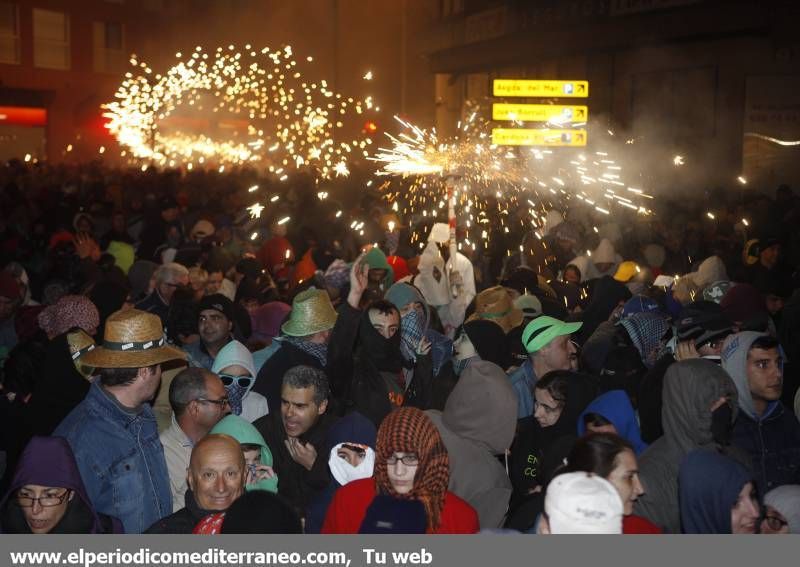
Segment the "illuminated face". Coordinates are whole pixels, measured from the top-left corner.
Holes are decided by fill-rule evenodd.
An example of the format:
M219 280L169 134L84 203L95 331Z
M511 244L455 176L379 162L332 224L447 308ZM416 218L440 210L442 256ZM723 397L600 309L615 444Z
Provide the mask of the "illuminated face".
M37 534L49 533L61 520L66 512L69 503L74 497L74 492L63 487L50 487L38 485L25 485L18 490L16 497L17 502L21 507L25 519L32 533Z
M221 271L213 272L208 274L208 278L206 284L205 291L206 295L214 294L218 292L222 284L224 277Z
M198 321L198 330L201 338L205 344L217 344L224 340L230 335L233 325L224 314L217 310L213 309L208 309L201 311Z
M554 425L558 420L563 409L563 404L555 400L547 389L534 388L535 405L534 417L541 427L548 427Z
M396 334L400 327L400 316L398 312L393 310L387 313L383 313L375 309L373 309L368 312L370 322L375 330L382 336L387 339L390 338Z
M395 452L392 456L387 459L387 474L392 487L396 493L401 495L410 493L413 489L415 476L419 465L419 461L417 455L412 453Z
M731 511L731 525L733 534L754 534L759 516L759 506L755 496L755 490L752 482L748 482L743 487L739 494L737 501Z
M238 447L228 443L215 442L206 444L199 448L200 454L193 457L188 476L188 483L199 507L206 510L225 510L242 494L245 480L246 468L244 464L241 451Z
M779 350L775 348L767 350L754 348L749 351L747 358L747 373L748 383L753 400L757 406L763 406L780 398L782 393L783 379L782 369L783 363Z
M327 406L327 399L318 406L314 401L315 387L296 388L283 384L281 394L281 415L284 427L288 437L298 438L313 426L321 415L325 413Z
M634 502L644 493L642 485L639 478L639 473L636 458L633 452L629 450L624 450L616 456L616 465L610 474L607 479L617 490L624 505L624 515L632 515Z

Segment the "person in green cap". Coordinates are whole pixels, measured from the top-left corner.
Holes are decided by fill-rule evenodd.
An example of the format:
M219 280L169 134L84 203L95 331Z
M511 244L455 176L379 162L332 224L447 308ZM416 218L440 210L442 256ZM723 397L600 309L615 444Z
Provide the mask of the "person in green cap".
M391 287L394 282L394 272L385 255L379 247L372 247L365 255L363 259L364 263L369 266L368 279L368 288L382 296Z
M265 490L270 492L277 493L278 487L278 477L273 468L273 459L272 454L263 437L255 427L242 417L230 414L218 422L211 431L212 434L225 434L231 436L239 442L243 452L247 468L247 473L245 483L245 490Z
M533 414L534 406L532 390L538 378L553 370L570 370L572 366L572 359L576 352L575 344L570 340L570 335L581 329L582 323L567 323L549 316L541 316L532 320L525 328L522 335L522 344L528 354L528 359L510 375L512 386L517 393L518 399L518 419L524 418Z

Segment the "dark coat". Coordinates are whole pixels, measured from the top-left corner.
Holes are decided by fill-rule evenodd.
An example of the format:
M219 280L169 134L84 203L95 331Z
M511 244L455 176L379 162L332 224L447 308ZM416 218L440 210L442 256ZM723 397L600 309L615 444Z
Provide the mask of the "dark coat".
M296 366L305 365L320 369L323 367L317 358L307 353L290 343L284 341L280 347L265 363L259 371L252 390L266 397L270 413L280 413L281 395L281 389L284 374L290 369Z
M220 512L220 510L207 510L200 508L195 499L191 489L188 489L185 494L185 507L164 518L160 519L146 530L144 534L191 534L196 525L206 516Z

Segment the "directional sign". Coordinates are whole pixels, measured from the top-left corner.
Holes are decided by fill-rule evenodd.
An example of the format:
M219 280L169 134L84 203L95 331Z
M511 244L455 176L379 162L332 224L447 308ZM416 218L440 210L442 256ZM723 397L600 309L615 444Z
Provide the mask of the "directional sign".
M589 82L584 80L572 81L550 80L529 80L495 79L493 83L493 95L507 97L557 97L584 98L589 96Z
M492 143L496 145L525 146L585 146L587 142L587 134L585 130L577 129L534 129L512 128L494 128L492 132Z
M588 106L565 105L521 104L493 103L492 116L493 120L514 120L526 122L542 122L553 121L558 123L577 122L585 122L588 117Z

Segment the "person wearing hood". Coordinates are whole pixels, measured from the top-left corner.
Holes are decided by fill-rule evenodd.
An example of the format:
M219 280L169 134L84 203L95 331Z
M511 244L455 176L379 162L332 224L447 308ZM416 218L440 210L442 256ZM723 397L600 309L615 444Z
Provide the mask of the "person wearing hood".
M219 376L227 393L232 413L251 423L269 413L268 403L265 397L252 390L257 375L252 354L243 344L235 340L231 340L218 352L211 370Z
M227 435L215 434L203 437L193 448L187 473L188 490L185 495L185 506L168 516L157 521L146 530L145 534L191 534L195 526L205 517L228 509L233 502L243 494L247 470L241 447L235 439Z
M245 491L262 490L277 493L279 481L278 477L273 468L273 459L272 454L263 437L251 423L239 416L230 414L221 419L212 429L209 433L228 435L238 441L242 450L247 468L247 473L245 481Z
M316 498L311 503L307 511L305 525L305 533L320 533L329 506L338 488L354 481L372 477L374 469L377 430L371 420L357 412L352 412L341 419L332 426L328 434L327 443L328 465L332 478L327 488Z
M601 395L589 404L579 417L577 425L577 433L580 438L588 433L615 433L631 444L636 455L640 455L647 448L647 444L642 441L635 412L628 395L622 390L611 390Z
M498 455L505 455L513 440L516 427L515 411L517 406L516 395L505 374L499 366L486 360L475 360L464 369L442 412L433 410L426 412L440 433L450 458L450 477L448 489L468 502L477 511L481 528L497 528L503 525L512 491L512 486L505 469L498 459Z
M721 258L715 255L707 258L701 263L696 271L686 275L691 278L697 287L701 290L716 282L729 281L729 279L725 264Z
M760 493L764 494L774 488L786 484L800 484L800 423L780 400L783 387L783 354L777 339L768 335L752 332L743 332L727 337L722 350L722 367L731 376L738 392L739 413L733 429L732 443L749 454L752 460L756 485Z
M385 292L391 287L394 281L394 275L393 270L387 261L386 256L379 247L372 247L365 255L363 260L369 267L368 277L370 290L375 290L381 298Z
M738 410L738 395L734 383L724 370L712 362L700 359L691 359L673 364L669 367L664 378L662 416L664 435L646 449L639 460L640 476L645 492L637 501L634 509L636 514L644 517L662 528L668 533L680 533L681 525L678 492L678 475L680 463L689 452L698 448L718 451L729 452L730 432Z
M623 259L620 255L616 253L615 247L609 239L603 237L591 256L594 265L600 277L607 275L612 277L616 272L617 268Z
M639 312L625 318L617 324L625 329L632 343L636 348L644 365L649 369L653 368L659 358L665 343L664 338L670 328L668 321L661 315L655 312Z
M577 270L578 279L575 282L575 278L566 281L571 281L577 285L599 278L601 275L599 271L596 267L590 256L586 255L580 255L570 260L563 270L565 275L570 266Z
M490 362L505 370L508 365L508 356L506 352L506 339L502 329L496 324L488 320L476 319L464 324L462 330L458 333L453 345L453 365L456 376L460 376L471 363L481 360Z
M22 455L7 494L0 503L0 534L76 534L123 533L122 523L115 518L99 513L95 510L83 484L74 455L67 441L59 437L37 437L32 438Z
M759 516L759 506L752 478L746 468L731 458L713 451L705 450L693 450L681 462L678 481L680 489L680 510L682 533L689 534L753 534L757 532Z
M764 512L760 528L760 534L800 534L800 485L783 485L768 492L764 497Z
M535 410L533 414L519 421L517 436L511 449L510 468L509 474L514 488L512 508L517 508L542 489L544 482L542 475L542 466L552 451L560 450L565 446L571 447L576 438L578 418L590 402L598 396L598 380L594 377L565 370L557 370L544 375L534 386Z

